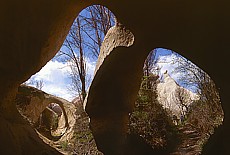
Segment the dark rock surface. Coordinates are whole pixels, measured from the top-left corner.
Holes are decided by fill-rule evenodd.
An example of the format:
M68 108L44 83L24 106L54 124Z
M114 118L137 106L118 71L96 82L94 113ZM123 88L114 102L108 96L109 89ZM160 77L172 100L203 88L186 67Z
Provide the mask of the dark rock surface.
M228 0L209 0L197 1L192 0L186 1L182 0L148 1L150 0L136 1L129 0L125 1L118 0L104 1L94 0L86 1L72 0L74 1L59 0L36 0L32 1L26 0L22 1L2 0L0 3L0 64L0 127L1 125L0 134L1 135L0 146L1 154L58 154L58 152L49 147L42 142L31 127L23 121L16 108L14 101L18 86L29 78L33 74L40 70L55 54L61 46L73 21L81 10L88 5L97 4L101 4L107 6L116 16L118 20L134 34L135 38L134 44L128 48L126 47L116 47L104 61L95 77L94 86L112 93L117 93L115 99L113 95L106 94L98 97L101 101L105 97L113 101L113 105L107 102L106 107L102 108L105 102L97 106L105 112L110 119L105 120L91 109L90 115L97 116L97 120L93 120L91 123L102 129L104 125L98 122L103 122L109 126L107 128L116 129L116 133L106 132L110 130L101 130L100 136L95 136L96 140L100 141L104 144L111 141L119 144L123 143L121 138L126 120L125 116L131 109L138 88L140 84L141 72L139 71L143 64L141 63L152 49L159 47L169 48L179 53L193 62L198 66L208 73L215 82L220 91L221 102L225 113L225 117L223 125L217 129L215 133L205 147L204 154L230 154L229 148L230 130L230 100L228 96L229 84L229 76L223 68L230 66L228 54L230 50L229 42L230 30L230 5ZM115 150L121 146L113 145L110 150ZM112 134L119 139L107 139ZM104 82L96 82L98 78L104 79ZM106 150L107 145L101 145L100 148ZM136 83L121 83L123 82L129 82L129 80ZM134 87L123 87L130 84ZM123 95L127 95L125 101ZM119 73L122 76L115 76ZM135 71L139 72L134 74Z

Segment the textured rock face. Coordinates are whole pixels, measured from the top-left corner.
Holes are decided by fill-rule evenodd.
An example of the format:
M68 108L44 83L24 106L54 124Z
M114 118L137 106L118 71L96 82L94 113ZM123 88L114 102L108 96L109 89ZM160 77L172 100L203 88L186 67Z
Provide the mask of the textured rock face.
M28 123L24 121L18 112L14 101L19 85L39 70L46 64L46 62L52 58L61 46L73 21L76 17L80 10L89 4L85 3L81 3L78 0L69 2L62 0L56 1L52 0L20 1L12 1L4 0L0 2L0 45L1 49L0 54L0 75L1 73L0 82L0 127L1 125L0 133L1 137L0 144L0 154L60 154L60 153L47 145L42 141Z
M35 124L37 122L40 115L45 109L48 105L52 103L56 103L60 104L61 107L64 108L63 105L67 103L69 101L67 101L46 93L35 88L29 86L21 85L18 90L18 92L16 98L16 103L18 107L18 108L21 112L24 115L28 118L30 119L31 123ZM65 116L66 118L67 120L67 116ZM63 114L66 115L66 113Z
M186 108L182 106L182 103L186 106L188 107L194 100L198 100L199 98L200 97L196 94L184 88L179 86L174 79L170 77L170 76L166 71L163 76L163 82L158 84L157 86L158 98L159 103L161 103L164 107L165 108L169 109L172 113L174 115L180 118L180 116L182 113L183 115L186 110Z
M131 46L134 42L134 36L131 32L131 31L127 29L120 23L116 23L116 24L114 27L110 28L105 37L100 50L100 54L99 54L95 70L94 74L96 75L96 74L103 62L110 53L117 47L123 47L121 46L127 47ZM86 99L84 103L84 108L85 108L87 100L88 99ZM88 98L88 94L87 93L87 97L85 98ZM88 107L90 106L89 104Z
M51 131L50 136L51 134L51 137L47 137L52 140L52 135L54 140L58 142L57 140L62 141L69 141L73 136L74 131L73 130L76 120L75 121L76 115L75 116L76 108L72 103L71 103L63 99L46 93L33 87L22 85L21 85L17 94L16 99L16 104L19 111L31 124L33 126L37 128L39 128L39 126L43 124L44 125L48 128L52 128L55 124L53 124L56 118L57 123L55 128L56 129Z
M106 35L102 44L100 52L96 66L95 71L95 75L96 73L106 57L112 52L114 48L121 46L127 47L131 46L134 42L134 36L131 31L127 29L120 23L116 23L116 24L114 27L110 28Z
M124 148L126 144L126 137L128 120L129 112L131 112L136 96L138 89L139 83L134 82L140 80L141 67L144 60L139 59L139 61L129 59L130 54L135 54L130 50L126 51L126 48L120 46L125 46L127 47L133 44L134 38L131 32L119 23L115 23L117 24L108 32L102 45L96 69L96 73L88 94L86 107L86 111L89 115L90 119L90 125L97 144L99 150L106 154L123 154ZM120 75L121 75L127 78L121 78ZM113 58L107 58L108 55ZM131 63L126 65L127 61ZM115 49L117 46L117 50Z
M212 137L206 148L204 153L209 154L230 154L229 149L229 136L230 109L228 93L230 76L222 68L230 65L229 57L227 55L230 50L229 43L230 30L229 11L230 9L229 0L217 1L219 0L187 1L181 0L173 1L169 0L161 1L151 1L147 0L139 1L133 1L129 0L123 1L118 0L104 1L94 0L88 1L84 1L75 0L71 1L61 0L52 0L16 1L2 0L0 3L0 67L0 127L1 125L0 133L1 137L0 144L0 148L1 154L37 154L59 154L56 151L50 148L41 141L29 125L23 121L20 115L17 111L14 101L18 86L44 66L46 62L52 58L61 46L74 19L80 11L85 7L92 4L101 4L106 6L114 12L119 21L131 30L135 37L135 41L133 45L128 48L124 47L115 48L111 53L104 61L100 68L105 68L98 71L94 81L95 86L110 92L112 90L106 90L106 85L112 85L113 93L117 93L116 98L106 94L98 94L102 101L105 95L108 100L112 100L111 106L109 106L110 102L101 102L102 104L96 106L95 111L101 109L100 113L109 113L112 117L109 123L107 118L104 122L109 124L108 128L114 129L110 122L117 123L116 128L123 131L124 126L121 120L124 120L124 111L130 111L125 109L130 109L127 105L132 104L135 95L139 85L141 76L141 64L148 52L157 47L162 47L169 48L179 53L196 64L210 75L220 89L221 102L225 113L225 117L223 125ZM103 144L107 140L106 135L117 134L104 132ZM127 74L135 70L140 73L132 74ZM104 82L95 82L100 78L104 79ZM123 87L123 85L136 85L132 87ZM92 115L99 113L91 110ZM98 127L104 127L104 125L97 124ZM112 81L116 76L116 82ZM111 146L114 150L117 146ZM108 148L106 145L100 147ZM104 118L100 117L103 123ZM130 83L135 81L137 84ZM103 129L101 132L103 136Z

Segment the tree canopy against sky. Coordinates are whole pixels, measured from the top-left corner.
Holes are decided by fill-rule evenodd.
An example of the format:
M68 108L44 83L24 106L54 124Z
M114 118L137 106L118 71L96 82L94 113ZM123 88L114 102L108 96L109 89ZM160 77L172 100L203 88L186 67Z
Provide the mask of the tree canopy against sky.
M105 7L100 5L94 5L88 7L81 12L76 19L73 24L60 50L54 58L47 64L51 67L43 67L49 68L45 73L43 69L38 73L30 79L28 83L35 86L33 83L36 83L33 81L44 81L44 85L43 90L51 93L59 89L55 86L59 85L64 90L59 94L56 91L55 95L60 95L63 96L63 91L68 89L70 90L65 92L72 95L65 95L67 99L71 100L73 98L70 96L76 97L79 93L83 101L86 95L86 92L91 82L93 73L95 67L95 63L99 54L101 44L107 32L115 23L115 17L111 11ZM59 75L52 73L57 69L62 70ZM56 79L53 78L53 75L56 76ZM66 88L63 88L66 82ZM55 67L56 69L52 68L51 66ZM44 74L46 74L46 80L45 78ZM57 83L52 83L52 81L55 82ZM60 64L58 68L58 64ZM64 80L64 82L60 81ZM47 86L47 82L49 86Z
M29 80L30 85L37 86L34 83L41 81L43 81L43 85L42 90L55 95L71 100L75 97L80 93L84 97L91 82L97 58L99 54L101 44L109 28L115 24L115 17L111 11L104 7L99 5L95 5L86 8L82 11L74 22L64 43L60 50L54 58L44 66L42 70L33 76ZM187 73L186 71L180 72L175 70L178 66L180 64L175 62L184 62L188 60L172 51L167 49L161 48L157 48L151 54L148 58L148 62L145 66L148 64L152 68L151 72L157 73L161 77L162 74L167 70L172 77L177 81L177 83L193 91L196 91L196 85L189 83L186 78L182 79Z
M64 43L62 47L63 47L56 56L62 59L62 61L67 62L71 70L69 75L71 80L71 85L69 88L71 92L72 92L74 96L79 96L82 102L83 102L86 96L87 90L91 81L91 75L87 74L88 73L87 68L88 67L87 63L87 59L92 61L98 58L100 50L101 45L106 34L109 29L113 26L115 22L115 18L111 11L105 7L98 5L94 5L87 8L81 12L74 22Z

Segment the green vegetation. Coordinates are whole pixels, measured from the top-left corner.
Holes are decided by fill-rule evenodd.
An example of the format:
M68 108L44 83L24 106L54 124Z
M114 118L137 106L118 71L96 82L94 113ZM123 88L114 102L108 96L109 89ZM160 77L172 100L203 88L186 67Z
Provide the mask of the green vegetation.
M65 150L67 150L68 146L68 142L66 141L62 141L60 144L62 149Z
M84 112L82 102L78 102L76 106L77 106L76 116L78 116L76 120L76 124L74 130L74 136L70 142L72 145L68 147L68 151L72 153L70 154L78 154L101 155L102 153L98 151L97 147L95 142L91 131L89 127L89 118L85 111Z
M164 149L175 144L177 133L176 128L172 122L172 121L168 114L158 102L157 99L156 85L158 76L153 75L149 75L151 76L144 76L142 82L141 86L135 106L134 110L131 115L130 118L129 130L130 134L135 134L141 136L145 141L147 143L153 147L154 148L164 148ZM173 140L174 142L171 141Z

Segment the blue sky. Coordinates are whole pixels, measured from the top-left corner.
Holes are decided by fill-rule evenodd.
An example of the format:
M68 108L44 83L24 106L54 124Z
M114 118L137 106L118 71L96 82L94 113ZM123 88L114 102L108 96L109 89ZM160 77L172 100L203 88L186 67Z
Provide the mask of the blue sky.
M47 63L41 70L30 78L27 82L28 84L32 81L43 81L44 83L44 87L43 85L42 90L46 92L66 99L70 101L74 98L73 93L69 89L71 85L71 80L69 77L71 70L67 62L59 58L54 57L54 58ZM178 56L178 55L173 54L171 50L164 49L162 48L158 48L157 50L156 57L157 61L158 59L157 65L161 68L160 73L161 76L167 69L168 72L171 76L173 78L180 84L179 77L182 75L179 73L173 73L174 68L175 70L176 64L171 64L170 62ZM96 63L96 58L92 56L92 53L90 56L90 52L87 52L85 56L86 56L86 64L87 68L86 69L88 73L92 80ZM89 17L89 12L88 14L85 8L80 14L80 15L84 16ZM63 51L68 50L63 45L61 49ZM89 41L91 40L89 39L84 36L84 40ZM86 46L84 50L89 50ZM34 84L30 84L28 85L35 86ZM192 88L187 87L191 90ZM111 22L114 24L114 21ZM89 32L90 34L93 32ZM78 55L77 52L76 55Z
M71 81L69 77L70 72L71 70L67 63L55 60L50 60L39 72L32 76L31 77L27 82L28 83L30 83L31 80L43 81L44 83L44 87L43 85L42 90L53 95L61 97L70 101L74 98L73 94L69 89L71 85ZM95 66L95 62L87 60L87 69L89 74L92 75L93 75ZM30 85L35 87L35 84L28 84Z
M69 90L70 84L71 86L71 81L69 77L70 69L67 63L66 62L62 62L55 59L53 59L47 63L40 71L31 77L28 81L32 80L30 79L37 80L42 80L44 83L42 90L46 92L66 99L70 101L74 98L73 94ZM157 53L157 57L158 61L157 65L161 68L160 72L160 76L161 75L167 70L170 75L174 79L180 84L179 78L181 75L181 73L173 73L174 68L175 70L176 64L171 64L170 62L178 56L174 54L170 51L165 49L159 48ZM92 78L93 76L96 63L95 60L90 59L86 59L88 73ZM189 90L194 89L188 87Z
M157 64L161 69L159 75L160 73L160 78L166 70L167 70L170 76L181 86L188 89L196 94L197 88L196 84L187 84L187 81L185 81L181 80L181 76L189 77L188 78L188 79L192 77L190 77L186 75L188 75L188 73L183 73L175 71L175 70L178 66L178 63L175 62L179 61L183 61L184 59L186 60L188 60L179 54L173 51L166 49L162 48L158 48L156 54ZM191 63L193 64L192 61ZM194 67L196 66L195 64Z

